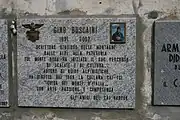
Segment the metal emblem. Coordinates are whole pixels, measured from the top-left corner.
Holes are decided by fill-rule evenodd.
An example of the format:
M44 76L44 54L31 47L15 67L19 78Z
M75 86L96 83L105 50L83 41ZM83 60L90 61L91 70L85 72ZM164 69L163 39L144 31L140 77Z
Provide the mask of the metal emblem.
M28 29L31 29L27 31L26 34L26 35L28 39L29 40L33 42L36 42L36 40L39 40L39 36L40 32L37 30L35 30L43 26L45 24L38 24L30 23L32 24L27 24L21 25L24 27Z

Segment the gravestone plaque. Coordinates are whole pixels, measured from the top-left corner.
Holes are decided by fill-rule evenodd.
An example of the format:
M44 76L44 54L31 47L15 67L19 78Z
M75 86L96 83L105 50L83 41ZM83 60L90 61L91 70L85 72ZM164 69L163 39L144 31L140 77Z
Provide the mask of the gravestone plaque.
M165 20L167 21L157 21L155 24L155 34L154 39L155 44L154 57L154 105L180 105L180 94L179 96L180 90L180 33L179 35L180 29L180 21L172 21L174 20L169 21Z
M8 107L9 105L9 87L8 82L9 84L8 79L8 32L7 21L3 19L0 19L0 46L1 46L0 49L0 107Z
M107 17L103 18L90 16L91 17L77 18L41 18L33 19L27 18L18 19L17 24L17 47L18 85L19 83L18 96L19 106L51 107L63 107L86 108L135 108L135 92L136 50L136 18L132 17L126 18Z

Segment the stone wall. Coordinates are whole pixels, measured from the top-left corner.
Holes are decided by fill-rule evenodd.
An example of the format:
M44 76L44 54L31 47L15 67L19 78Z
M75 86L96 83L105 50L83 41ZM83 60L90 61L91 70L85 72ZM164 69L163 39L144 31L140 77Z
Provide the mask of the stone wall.
M135 14L138 16L137 23L137 66L136 105L136 110L120 110L110 109L106 110L100 109L76 109L44 108L21 108L17 107L17 94L15 90L17 82L13 79L10 83L11 89L11 98L10 96L11 108L0 108L0 120L180 120L180 108L176 107L156 107L151 105L152 84L151 73L151 44L152 26L154 21L160 19L179 19L180 15L180 0L0 0L0 16L9 16L10 18L14 16L21 17L19 16L35 15L44 16L53 15L57 16L64 15L110 15Z

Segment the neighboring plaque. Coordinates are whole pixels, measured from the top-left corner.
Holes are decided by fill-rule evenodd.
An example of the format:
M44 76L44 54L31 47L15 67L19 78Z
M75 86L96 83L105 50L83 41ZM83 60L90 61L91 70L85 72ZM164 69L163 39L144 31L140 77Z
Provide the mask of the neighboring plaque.
M180 94L179 96L180 90L180 21L171 21L168 20L164 21L158 21L155 23L154 40L155 45L154 54L154 96L153 94L154 100L154 105L180 105Z
M7 20L1 19L0 20L0 34L1 32L0 37L0 107L8 107L9 105L9 89L8 72L8 27Z
M87 18L42 18L32 19L28 18L18 19L17 24L17 46L18 86L19 86L18 93L18 102L19 106L51 107L62 107L85 108L135 108L135 102L136 56L136 17L122 18L118 18L114 17L104 18L90 16Z

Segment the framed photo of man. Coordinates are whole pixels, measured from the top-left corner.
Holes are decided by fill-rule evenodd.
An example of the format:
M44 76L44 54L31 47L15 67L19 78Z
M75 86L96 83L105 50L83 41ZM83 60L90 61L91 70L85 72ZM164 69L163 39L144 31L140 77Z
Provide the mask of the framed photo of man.
M110 23L110 43L113 44L125 44L126 42L126 23Z

